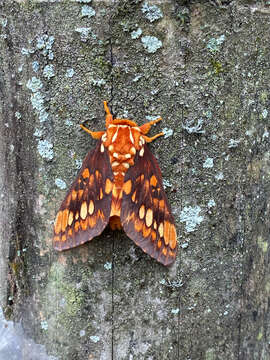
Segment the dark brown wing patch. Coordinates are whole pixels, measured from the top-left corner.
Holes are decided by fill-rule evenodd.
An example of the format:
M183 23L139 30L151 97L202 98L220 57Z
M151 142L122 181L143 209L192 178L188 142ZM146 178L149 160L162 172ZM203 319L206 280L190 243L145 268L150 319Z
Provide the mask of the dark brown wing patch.
M67 194L57 214L54 227L54 247L58 250L66 250L84 243L90 240L101 233L108 223L110 215L112 195L113 174L107 150L103 147L101 152L101 141L99 141L96 147L88 153L83 162L82 167L78 175Z
M145 144L144 151L141 157L138 152L135 158L134 165L130 167L125 176L125 181L124 186L130 190L129 192L123 191L122 205L121 210L121 222L126 233L142 250L158 261L165 265L169 265L174 262L177 250L177 236L174 221L168 201L162 183L162 178L159 166L155 158Z

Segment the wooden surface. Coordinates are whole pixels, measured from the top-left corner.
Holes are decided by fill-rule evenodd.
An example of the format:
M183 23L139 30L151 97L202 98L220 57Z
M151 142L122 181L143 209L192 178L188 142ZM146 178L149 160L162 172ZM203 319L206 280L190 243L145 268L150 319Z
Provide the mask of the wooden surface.
M45 345L47 353L58 359L141 359L216 360L269 359L269 302L270 152L269 147L270 7L261 1L195 1L191 2L143 1L44 2L20 0L0 3L1 137L0 277L1 303L7 318L22 323L26 335L39 344ZM132 118L141 125L147 116L162 116L163 122L154 127L151 135L167 127L167 136L152 143L150 148L158 159L167 185L166 190L176 221L179 240L179 252L175 264L167 269L143 253L124 233L107 230L99 237L79 248L60 254L51 249L52 226L56 212L84 157L96 142L79 129L80 122L95 130L104 129L103 100L107 100L116 116Z

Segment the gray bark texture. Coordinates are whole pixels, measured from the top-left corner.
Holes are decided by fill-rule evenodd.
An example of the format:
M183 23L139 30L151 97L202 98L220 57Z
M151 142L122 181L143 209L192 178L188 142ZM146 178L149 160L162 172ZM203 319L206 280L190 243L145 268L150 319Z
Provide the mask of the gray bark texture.
M32 341L31 349L22 340L19 359L84 359L219 360L270 359L269 305L270 287L269 259L270 197L270 100L269 96L270 62L270 1L179 1L127 1L69 0L58 1L18 0L0 2L0 161L0 301L8 325L20 322L23 337ZM153 135L165 128L166 135L149 146L158 159L177 227L179 251L175 264L167 269L145 254L122 232L105 231L91 242L63 253L57 253L52 246L52 228L56 213L88 150L95 146L95 141L79 128L81 122L94 131L105 129L103 100L107 100L114 116L136 120L140 126L147 119L162 116L163 121L150 131ZM38 355L38 348L48 355Z

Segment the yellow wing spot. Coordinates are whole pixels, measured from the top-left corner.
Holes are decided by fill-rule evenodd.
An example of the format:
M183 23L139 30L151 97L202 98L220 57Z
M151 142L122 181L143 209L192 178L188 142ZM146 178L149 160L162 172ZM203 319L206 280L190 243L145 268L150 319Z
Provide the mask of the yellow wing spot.
M159 238L157 245L159 249L160 248L162 244L162 242Z
M152 209L148 208L146 214L145 219L147 227L150 227L152 225L153 219L153 213Z
M90 228L93 228L96 224L96 218L94 216L90 216L88 220Z
M165 203L164 200L160 200L159 204L159 208L162 209L165 207Z
M62 218L62 232L65 232L68 222L68 217L69 211L70 210L66 209L63 211Z
M150 180L150 185L156 187L157 183L157 179L155 175L152 175L151 179Z
M97 170L95 172L96 179L100 181L101 177L101 173Z
M171 225L171 234L169 244L171 249L175 249L177 241L177 235L176 230L174 225Z
M74 225L75 232L79 232L78 231L80 227L80 222L78 221L76 221Z
M81 218L80 223L82 230L86 230L88 226L88 222L86 218L86 220L82 220Z
M73 232L71 227L68 231L68 236L72 237Z
M157 198L153 198L153 204L155 209L158 209L159 207L159 200Z
M117 187L114 185L113 189L112 194L114 198L117 198L119 192Z
M164 228L163 223L160 223L159 228L158 226L158 230L160 237L163 237L164 233Z
M132 187L132 183L131 180L129 180L125 182L123 186L123 188L124 192L128 195L131 191Z
M68 224L70 227L73 221L74 216L72 211L69 212L68 220Z
M84 191L82 189L78 191L78 200L80 200L82 196Z
M84 220L86 218L87 214L87 205L86 201L84 201L81 206L80 213L80 217Z
M136 194L136 190L135 190L131 198L133 202L135 202Z
M92 188L94 183L94 176L95 175L91 174L89 180L89 187Z
M83 178L86 179L84 178L89 178L90 174L88 167L87 169L86 167L82 173Z
M79 212L77 210L75 217L76 220L78 220L79 216Z
M61 238L61 241L64 242L66 241L66 235L64 233Z
M140 219L143 219L145 215L145 207L146 206L142 205L139 210L139 215Z
M94 204L93 200L90 200L89 205L88 211L91 216L94 212L95 207Z
M157 222L155 220L153 225L155 230L157 229Z
M152 240L155 241L157 236L155 231L153 230L152 229L151 234Z
M143 235L145 238L149 236L151 232L151 228L148 228L144 225L146 224L143 224L143 229L142 229L143 231Z
M164 247L162 251L162 252L164 255L165 256L166 256L168 251L167 248Z
M60 233L62 225L62 211L59 211L56 217L54 229L55 233L56 234L58 235Z
M110 182L112 181L108 178L107 177L105 184L105 193L108 194L112 191L113 186L113 182Z
M143 226L143 222L137 219L135 222L134 227L137 232L140 232L142 230Z
M170 222L166 221L164 223L164 240L166 245L170 244L169 243L170 237L170 232L171 226Z
M136 182L143 182L144 180L144 174L142 174L136 178Z
M149 180L145 180L144 185L144 190L146 194L149 192Z
M101 200L103 197L103 193L102 188L100 188L100 192L99 199Z
M97 213L97 217L100 218L101 218L104 222L105 218L103 211L99 209Z
M75 201L77 197L77 193L73 188L71 195L73 201Z

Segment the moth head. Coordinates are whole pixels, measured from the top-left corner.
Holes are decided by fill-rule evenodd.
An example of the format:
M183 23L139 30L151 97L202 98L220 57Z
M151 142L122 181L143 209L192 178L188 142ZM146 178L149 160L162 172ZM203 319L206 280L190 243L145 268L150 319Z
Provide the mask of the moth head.
M112 119L108 124L108 126L106 123L106 127L107 127L112 124L115 125L126 125L132 127L138 127L138 125L133 121L128 119L124 119L116 118L117 119Z

